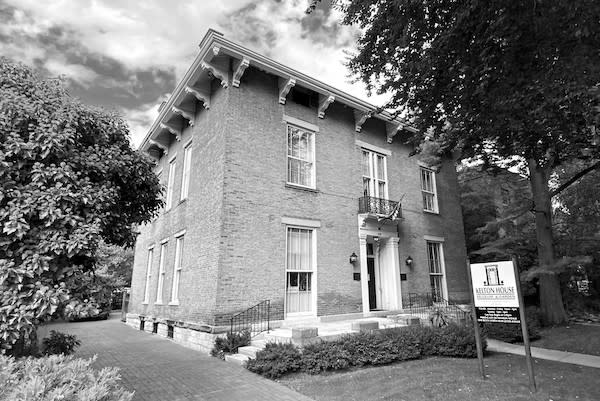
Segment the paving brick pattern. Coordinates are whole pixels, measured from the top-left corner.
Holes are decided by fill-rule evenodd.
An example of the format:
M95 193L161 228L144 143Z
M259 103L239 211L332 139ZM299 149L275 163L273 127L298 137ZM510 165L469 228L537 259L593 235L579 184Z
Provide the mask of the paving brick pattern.
M98 368L115 366L121 368L122 385L130 390L135 390L134 400L143 401L224 400L242 400L246 401L259 400L301 401L310 399L280 384L263 378L248 371L243 367L214 358L184 347L162 337L133 329L120 322L119 315L113 314L108 321L53 324L48 328L77 335L82 342L82 346L77 350L76 356L86 358L98 355L94 367Z

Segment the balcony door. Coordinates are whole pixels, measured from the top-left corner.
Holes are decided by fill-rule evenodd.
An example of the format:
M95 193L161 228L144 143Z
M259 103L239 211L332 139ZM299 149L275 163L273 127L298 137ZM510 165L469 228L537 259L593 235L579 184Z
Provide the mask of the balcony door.
M377 198L388 199L387 171L386 156L378 153L363 149L362 150L362 170L363 188L364 196L368 196Z

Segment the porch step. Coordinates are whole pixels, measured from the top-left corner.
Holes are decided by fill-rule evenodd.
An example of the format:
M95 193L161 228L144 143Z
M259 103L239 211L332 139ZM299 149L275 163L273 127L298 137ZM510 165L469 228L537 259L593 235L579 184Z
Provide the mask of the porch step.
M239 347L238 350L238 354L244 355L250 357L250 358L254 358L256 357L256 353L264 348L265 347L259 347L250 345L250 346Z
M250 343L250 347L251 346L263 349L268 341L263 338L259 339L252 339Z
M237 354L225 355L225 361L234 363L239 365L243 365L248 359L250 359L248 355L244 355L239 353Z

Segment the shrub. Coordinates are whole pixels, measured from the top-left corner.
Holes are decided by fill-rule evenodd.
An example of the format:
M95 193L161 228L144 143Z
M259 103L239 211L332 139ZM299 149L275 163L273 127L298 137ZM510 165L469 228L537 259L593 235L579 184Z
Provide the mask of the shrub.
M81 343L76 337L75 335L71 335L60 332L53 330L50 331L50 336L43 339L43 353L46 355L51 355L60 354L69 355L75 352L75 348L79 347Z
M430 356L477 357L474 329L452 324L439 328L420 326L390 329L368 333L362 333L347 335L336 341L318 343L305 346L301 353L296 346L289 344L268 344L264 351L258 351L256 359L252 359L247 362L247 368L252 371L271 378L276 378L286 373L301 370L310 374L317 374L325 371L346 369L353 366L378 365Z
M352 356L351 352L344 348L343 341L331 342L333 343L323 342L317 343L305 346L302 351L302 370L310 374L317 374L323 371L332 370L340 370L347 369L351 364Z
M69 401L78 401L84 399L88 401L130 401L134 394L125 390L117 384L120 379L117 368L105 368L99 371L94 370L90 365L94 362L95 357L89 360L77 359L63 355L56 355L39 358L25 358L18 360L0 354L0 399L7 401L27 400L40 401L52 401L56 400Z
M226 354L237 353L239 347L246 346L250 344L251 338L251 333L246 330L239 333L227 333L226 337L218 337L215 342L213 349L211 351L211 356L218 357L223 360Z
M264 350L257 352L255 359L249 359L246 364L246 368L253 372L272 379L281 377L285 373L295 372L300 369L302 365L300 352L297 346L290 343L267 343Z
M451 321L450 317L443 308L436 308L431 311L428 317L429 321L433 327L443 327L448 325Z
M511 343L519 342L523 341L522 329L520 324L510 323L483 323L482 333L487 337ZM537 307L528 307L526 310L526 315L528 331L530 340L535 340L540 338L540 324L539 311Z

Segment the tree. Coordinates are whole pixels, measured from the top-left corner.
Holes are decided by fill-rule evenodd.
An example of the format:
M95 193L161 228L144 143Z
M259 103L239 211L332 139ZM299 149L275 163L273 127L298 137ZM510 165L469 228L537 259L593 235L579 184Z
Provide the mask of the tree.
M556 262L552 223L551 199L583 175L600 167L599 137L595 127L599 127L600 25L600 2L593 0L500 0L496 1L412 0L349 0L340 7L344 14L343 23L360 25L361 30L357 52L349 61L349 69L372 90L393 95L386 107L394 109L419 130L410 141L416 145L427 139L440 143L440 152L459 151L462 158L476 158L488 166L502 164L506 167L519 166L529 177L534 203L538 264L547 271L539 275L541 312L545 324L558 324L566 320L558 278L550 272ZM562 164L579 159L586 163L584 169L551 192L548 183L551 172Z
M116 114L84 105L69 96L60 79L41 79L28 67L0 58L0 200L0 327L1 349L9 349L18 339L31 335L39 323L48 320L69 297L69 290L65 283L93 270L96 260L96 250L100 241L121 246L132 246L135 240L134 226L150 220L162 204L159 183L152 171L152 161L130 147L127 124Z

